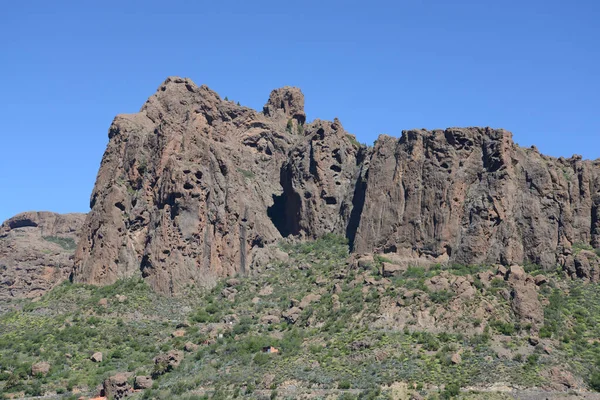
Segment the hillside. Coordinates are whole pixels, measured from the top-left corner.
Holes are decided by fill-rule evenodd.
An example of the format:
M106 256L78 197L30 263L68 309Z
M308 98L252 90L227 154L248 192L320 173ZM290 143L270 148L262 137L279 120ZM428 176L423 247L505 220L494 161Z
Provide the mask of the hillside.
M251 276L220 280L212 290L188 287L187 296L169 297L153 292L145 282L134 277L102 288L65 282L38 300L0 318L0 363L3 367L0 383L1 392L34 395L57 393L70 399L101 394L102 384L110 397L182 399L213 398L426 398L491 398L504 399L563 398L568 392L581 398L600 398L587 390L600 388L599 349L600 290L598 286L567 278L564 272L514 266L507 270L501 266L458 266L404 267L387 258L349 256L346 239L330 235L315 241L285 241L271 249L273 260ZM266 353L262 349L273 347L278 352ZM101 362L92 361L101 352Z

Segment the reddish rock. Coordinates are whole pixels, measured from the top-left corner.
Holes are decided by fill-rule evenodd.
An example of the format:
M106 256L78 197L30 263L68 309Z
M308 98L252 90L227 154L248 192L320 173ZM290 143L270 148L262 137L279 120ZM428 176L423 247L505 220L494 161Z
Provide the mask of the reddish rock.
M47 362L40 362L32 365L31 370L31 374L32 376L36 376L40 375L44 376L48 374L50 370L50 364Z
M187 352L193 352L197 351L199 347L198 345L191 342L186 342L184 346L184 350Z
M539 274L541 275L535 275L534 280L536 285L539 286L548 282L548 278L544 275Z
M560 263L569 274L594 281L600 276L599 261L583 251L575 254L570 250L574 242L600 246L600 168L597 162L585 161L578 157L555 159L515 145L509 131L487 128L458 128L404 131L399 139L381 135L372 149L359 145L338 120L305 122L304 97L299 89L287 87L273 91L262 113L224 101L214 92L185 78L169 77L137 114L117 115L109 130L109 141L91 198L91 207L74 260L73 281L104 285L140 273L158 291L175 296L191 283L211 287L220 277L243 275L274 262L269 245L288 235L315 238L330 232L347 237L353 250L362 254L380 252L415 261L411 266L439 262L467 264L522 264L529 261L548 268ZM520 271L512 271L515 282Z
M134 382L134 389L138 390L142 390L149 389L152 387L153 381L151 377L149 376L136 376Z
M128 381L131 374L127 373L119 373L112 376L105 380L103 384L104 393L107 398L118 400L126 397L132 393L132 388Z
M40 296L57 284L67 279L72 269L76 243L85 219L85 214L59 214L48 212L26 212L11 218L0 225L0 301L13 298L35 298Z
M398 275L406 271L407 267L399 265L386 262L382 262L382 275L385 277L390 277Z
M172 332L171 336L174 338L184 337L186 333L186 331L182 329L180 329L173 332Z

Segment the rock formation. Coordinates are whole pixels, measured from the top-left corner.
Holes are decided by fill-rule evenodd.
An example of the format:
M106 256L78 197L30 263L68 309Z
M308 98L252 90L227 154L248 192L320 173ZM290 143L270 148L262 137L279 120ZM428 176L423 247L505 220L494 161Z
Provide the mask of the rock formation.
M85 214L68 214L62 215L49 212L27 212L18 215L4 222L0 227L0 301L12 298L32 298L40 296L59 282L67 278L72 269L73 264L72 260L79 234L85 218Z
M432 262L523 264L528 262L550 267L560 264L572 275L598 280L600 263L594 251L578 252L573 249L600 247L600 161L585 161L578 157L554 159L515 145L508 131L485 128L404 131L399 139L381 135L372 149L358 144L337 119L332 122L317 120L307 124L302 92L290 87L274 90L261 113L224 100L205 86L197 86L187 78L168 78L137 114L116 116L109 130L109 141L91 198L91 206L75 258L74 281L108 285L120 278L141 275L161 293L176 294L189 285L211 286L218 277L245 274L264 260L268 244L290 235L311 239L331 232L346 236L356 253L396 253L396 257Z

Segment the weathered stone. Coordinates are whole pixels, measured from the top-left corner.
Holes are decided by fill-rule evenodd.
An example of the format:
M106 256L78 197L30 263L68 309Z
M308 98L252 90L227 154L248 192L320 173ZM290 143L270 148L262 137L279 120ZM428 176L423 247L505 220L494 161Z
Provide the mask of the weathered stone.
M382 275L385 277L390 277L398 275L406 271L407 268L403 266L386 262L382 262Z
M31 370L31 374L32 376L36 376L40 375L44 376L48 374L50 370L50 364L47 362L40 362L32 365Z
M226 281L227 286L232 287L239 285L241 282L240 280L235 278L231 278Z
M530 336L532 337L529 337L528 341L531 346L537 346L540 342L540 341L539 337L535 336Z
M521 266L515 265L513 265L509 268L507 276L507 280L512 281L518 281L525 280L526 278L526 274L524 270Z
M103 360L103 356L102 352L97 352L93 354L90 359L94 362L97 363L101 363Z
M149 389L152 387L153 381L151 377L149 376L136 376L135 378L134 385L134 389L139 390L144 390Z
M278 316L272 315L266 315L262 317L261 317L260 321L264 324L277 324L280 322L280 318Z
M299 318L303 310L297 307L293 307L288 310L282 313L282 317L286 319L289 323L294 324Z
M451 357L450 361L451 359L452 364L456 365L461 364L462 360L460 353L454 353Z
M186 342L184 346L184 350L187 352L193 352L197 351L199 347L198 345L191 342Z
M300 309L304 309L310 305L311 303L320 301L321 297L320 295L311 293L311 294L306 295L301 301L298 306Z
M132 375L128 373L119 373L106 379L103 384L104 393L107 398L111 398L116 400L124 398L131 394L132 390L131 386L128 382L128 378Z
M39 297L59 283L67 279L72 269L75 246L85 219L85 214L59 214L48 212L25 212L9 219L0 225L0 301L15 298L35 298Z
M201 286L215 285L217 279L272 267L276 262L275 243L288 235L312 239L331 232L346 237L355 253L384 253L394 259L415 260L410 265L442 263L515 265L529 262L551 268L560 262L569 274L594 281L600 277L600 264L592 252L572 252L573 243L600 246L600 164L577 157L555 159L515 145L509 132L487 128L458 128L404 131L399 139L381 135L372 149L359 145L338 120L306 123L301 90L287 87L273 91L262 113L225 101L205 86L198 87L187 78L168 78L137 114L117 115L109 131L109 141L91 198L91 207L75 257L73 281L105 285L140 273L159 292L176 295L191 283ZM510 269L514 282L521 271ZM229 291L225 297L232 300L234 296Z
M534 280L536 285L539 286L548 282L547 276L539 274L541 275L535 275Z
M154 358L154 362L157 367L154 373L158 376L170 371L175 368L179 366L184 357L183 352L178 350L171 350L164 354L160 354Z
M171 333L171 336L175 338L182 337L184 337L186 335L186 331L182 329L180 329Z

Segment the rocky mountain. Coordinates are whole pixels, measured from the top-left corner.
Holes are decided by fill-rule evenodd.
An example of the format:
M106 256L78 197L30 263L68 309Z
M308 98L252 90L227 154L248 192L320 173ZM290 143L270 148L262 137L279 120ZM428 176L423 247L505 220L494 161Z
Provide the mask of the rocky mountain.
M67 278L72 270L74 253L76 248L76 243L85 218L85 214L68 214L62 215L49 212L27 212L18 215L4 222L0 227L0 301L13 298L33 298L41 296L46 291Z
M187 78L168 78L137 114L117 115L109 130L109 143L101 164L75 260L73 281L105 285L122 278L141 275L160 293L177 294L190 285L212 286L219 277L246 274L269 259L269 244L289 235L313 239L329 232L347 236L354 253L389 253L414 263L511 264L535 263L547 268L559 264L571 275L597 281L600 272L598 258L592 250L600 245L600 161L586 161L578 157L555 159L516 145L508 131L485 128L404 131L399 139L381 135L372 148L361 145L336 120L306 122L303 95L299 89L287 87L273 91L262 113L223 99L204 85L199 87Z

